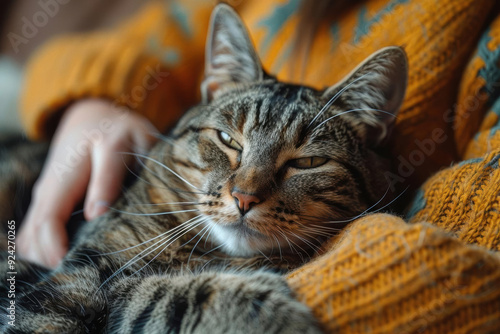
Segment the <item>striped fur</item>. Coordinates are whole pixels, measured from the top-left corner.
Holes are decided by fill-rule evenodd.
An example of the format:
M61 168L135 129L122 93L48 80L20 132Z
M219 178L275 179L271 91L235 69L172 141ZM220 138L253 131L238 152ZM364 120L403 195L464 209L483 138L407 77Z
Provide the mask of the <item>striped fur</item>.
M18 319L15 327L1 327L6 333L250 333L319 333L319 329L308 308L295 301L284 280L279 274L300 266L312 256L320 245L348 222L386 200L387 183L383 173L390 168L376 152L377 146L389 134L394 115L402 100L406 83L406 60L403 52L397 48L384 49L372 57L343 82L324 91L280 82L264 73L241 21L229 7L220 4L213 15L207 62L206 79L203 86L205 102L187 112L170 135L162 139L148 156L136 156L144 167L139 177L107 214L85 225L79 233L76 244L56 270L43 276L31 289L25 285L17 300ZM236 194L250 196L254 199L243 212ZM297 161L308 162L325 162L307 169ZM223 138L232 138L230 145ZM245 73L231 73L240 69Z

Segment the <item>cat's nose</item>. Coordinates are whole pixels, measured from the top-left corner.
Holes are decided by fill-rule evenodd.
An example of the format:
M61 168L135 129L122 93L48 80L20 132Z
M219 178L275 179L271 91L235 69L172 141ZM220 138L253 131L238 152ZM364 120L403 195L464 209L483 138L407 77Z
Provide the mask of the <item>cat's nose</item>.
M233 196L241 214L244 215L256 204L260 203L261 201L258 197L250 194L245 194L237 191L233 191L231 195Z

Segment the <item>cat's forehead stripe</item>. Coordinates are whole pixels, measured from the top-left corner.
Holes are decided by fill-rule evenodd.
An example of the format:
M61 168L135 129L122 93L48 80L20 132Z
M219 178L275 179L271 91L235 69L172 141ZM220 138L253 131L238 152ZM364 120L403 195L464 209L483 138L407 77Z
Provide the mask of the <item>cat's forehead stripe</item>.
M302 122L314 116L315 110L320 108L317 103L310 103L315 100L311 98L304 99L312 92L305 93L307 89L293 87L295 86L288 87L284 85L269 85L261 87L238 92L221 99L218 104L222 114L226 118L228 123L233 125L237 130L242 131L242 126L249 127L247 129L251 130L267 128L275 129L279 126L286 128L290 128L298 126L294 122Z

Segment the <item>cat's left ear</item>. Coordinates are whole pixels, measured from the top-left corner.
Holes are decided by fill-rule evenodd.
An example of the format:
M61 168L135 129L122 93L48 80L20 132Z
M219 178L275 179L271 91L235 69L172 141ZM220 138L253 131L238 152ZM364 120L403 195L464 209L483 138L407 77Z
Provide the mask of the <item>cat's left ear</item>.
M203 102L206 103L213 99L216 92L237 83L245 83L263 80L264 74L260 61L247 31L243 23L237 13L230 6L223 4L217 5L212 13L206 47L205 64L205 77L201 87Z
M397 113L404 99L407 84L408 70L408 64L405 51L399 47L387 47L373 54L336 85L329 88L324 92L323 97L326 102L336 99L336 104L345 109L345 115L354 123L365 138L366 143L370 146L374 147L384 143L389 136L394 125Z

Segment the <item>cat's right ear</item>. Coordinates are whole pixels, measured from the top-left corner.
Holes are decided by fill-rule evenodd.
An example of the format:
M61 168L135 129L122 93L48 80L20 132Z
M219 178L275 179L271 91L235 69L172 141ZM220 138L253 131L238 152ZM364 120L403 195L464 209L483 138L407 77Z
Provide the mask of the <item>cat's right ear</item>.
M344 108L345 116L351 119L352 123L356 125L368 145L375 147L387 141L394 126L397 113L404 99L408 78L408 61L404 49L397 47L386 47L374 53L363 62L339 83L329 88L324 92L323 97L326 101L336 101Z
M205 64L205 77L201 86L203 103L207 103L213 99L216 93L237 83L245 83L259 81L263 79L264 73L260 61L247 31L237 13L230 6L223 4L217 5L212 13L206 47Z

